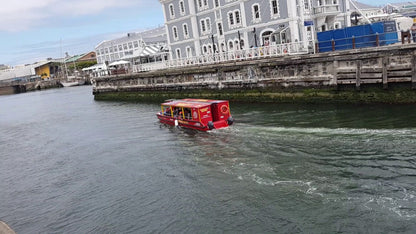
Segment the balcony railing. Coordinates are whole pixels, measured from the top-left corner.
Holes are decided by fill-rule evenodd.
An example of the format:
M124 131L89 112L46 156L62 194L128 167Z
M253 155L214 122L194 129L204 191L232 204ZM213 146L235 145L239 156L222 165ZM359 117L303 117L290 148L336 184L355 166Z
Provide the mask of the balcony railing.
M184 58L153 63L148 63L136 65L133 68L133 72L140 72L149 71L168 68L173 68L190 66L199 65L205 65L218 63L230 61L240 61L256 59L275 57L288 55L301 54L314 53L315 46L313 41L309 41L305 42L301 42L282 44L273 45L262 47L252 48L219 53L201 55L196 57Z
M329 5L325 5L314 7L314 14L331 14L340 13L340 6L337 4L333 4Z

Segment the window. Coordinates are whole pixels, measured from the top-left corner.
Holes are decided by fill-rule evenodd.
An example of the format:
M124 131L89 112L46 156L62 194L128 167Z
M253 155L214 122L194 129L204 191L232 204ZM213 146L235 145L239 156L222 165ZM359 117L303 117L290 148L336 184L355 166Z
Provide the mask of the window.
M230 40L228 44L229 44L228 48L229 46L229 50L233 50L234 46L233 47L233 42L231 41Z
M223 34L223 32L222 23L219 23L217 24L218 28L218 33L221 37Z
M228 12L229 18L229 25L232 26L234 25L234 17L232 12L230 12L229 14Z
M182 15L186 14L185 13L185 6L183 1L180 1L179 3L181 16Z
M123 44L124 51L125 50L127 50L128 49L127 44Z
M210 19L208 18L204 20L206 21L206 27L208 32L211 31L211 26Z
M119 45L118 48L119 51L122 51L123 50L122 45Z
M169 6L169 10L171 18L174 18L175 17L174 8L173 4L170 4Z
M187 58L193 57L192 56L192 48L188 46L187 48L186 46L186 54Z
M219 0L214 0L214 5L215 7L219 7Z
M139 44L138 45L138 41L134 41L133 44L134 42L134 48L138 48Z
M230 28L234 28L238 26L241 26L242 18L241 20L241 15L239 10L235 10L234 12L228 12L228 16L229 24Z
M238 10L234 12L235 18L235 22L236 24L240 24L241 22L240 16L240 12Z
M176 26L175 25L172 29L173 35L174 40L178 40L178 31Z
M128 43L129 49L133 49L133 44L134 43L130 42Z
M200 21L201 25L201 30L203 33L206 32L205 20L202 20Z
M198 6L199 10L204 10L209 8L208 0L198 0Z
M188 24L187 26L187 24L183 24L183 30L184 36L185 38L189 38Z
M202 34L206 34L211 32L211 25L210 18L206 18L204 19L203 19L200 21L201 29Z
M117 46L112 47L114 48L114 52L118 52L117 47Z
M278 0L271 0L271 13L273 18L275 18L279 16L279 11Z
M334 25L334 29L340 29L341 27L341 22L335 22Z
M176 55L177 59L180 59L181 57L181 51L178 47L176 50Z
M257 22L261 20L260 17L260 9L259 4L256 4L252 6L253 22Z
M110 53L113 53L114 52L113 47L110 47L109 50Z

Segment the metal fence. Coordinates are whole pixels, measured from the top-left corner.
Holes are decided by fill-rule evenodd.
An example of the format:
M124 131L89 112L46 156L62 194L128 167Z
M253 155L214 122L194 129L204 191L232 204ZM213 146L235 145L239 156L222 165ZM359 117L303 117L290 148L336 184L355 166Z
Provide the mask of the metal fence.
M199 56L172 60L168 60L160 62L135 65L133 67L133 72L141 72L169 68L174 68L198 65L205 65L231 61L240 61L253 59L257 59L281 56L300 54L315 53L315 46L314 41L308 41L306 42L299 42L273 45L261 47L255 47L246 49L215 53L210 53Z

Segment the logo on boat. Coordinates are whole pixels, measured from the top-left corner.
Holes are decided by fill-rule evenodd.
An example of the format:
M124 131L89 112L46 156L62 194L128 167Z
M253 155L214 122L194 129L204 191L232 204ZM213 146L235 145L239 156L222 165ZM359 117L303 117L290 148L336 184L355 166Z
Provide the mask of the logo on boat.
M194 119L198 119L198 115L197 111L194 111L193 113L193 117Z

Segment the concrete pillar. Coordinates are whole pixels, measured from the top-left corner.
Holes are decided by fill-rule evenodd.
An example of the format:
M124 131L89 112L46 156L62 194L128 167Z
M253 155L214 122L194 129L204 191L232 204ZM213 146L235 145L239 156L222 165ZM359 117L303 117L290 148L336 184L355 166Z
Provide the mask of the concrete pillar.
M200 35L198 27L198 22L196 14L196 10L195 1L193 0L188 0L190 14L191 16L191 26L194 40L194 44L196 56L200 56L202 54L201 51L200 39ZM214 18L209 21L214 22L215 22Z
M290 18L289 25L291 36L291 42L300 41L300 33L298 21L297 10L296 1L287 1L288 12L289 20Z
M361 80L361 72L362 62L361 60L357 60L356 77L356 89L359 90L360 90Z
M383 81L383 89L388 89L388 76L387 69L388 61L388 57L383 57L382 60L382 73L383 79L382 77Z

